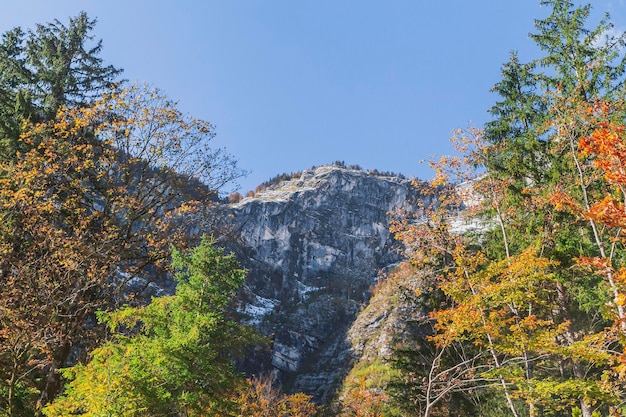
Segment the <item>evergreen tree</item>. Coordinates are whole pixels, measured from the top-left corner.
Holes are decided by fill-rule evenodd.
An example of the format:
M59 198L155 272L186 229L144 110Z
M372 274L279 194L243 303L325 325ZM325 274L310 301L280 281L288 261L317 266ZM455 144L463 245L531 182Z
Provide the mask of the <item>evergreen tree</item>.
M613 364L623 362L620 345L626 316L620 270L613 262L625 256L620 229L605 210L609 205L600 204L608 193L606 176L593 165L592 151L581 152L579 143L610 121L624 121L624 36L612 36L607 16L593 29L587 28L591 5L577 7L569 0L550 0L541 2L552 10L547 18L535 21L536 32L530 36L544 54L530 63L522 64L515 53L503 68L502 79L493 89L500 97L490 111L493 119L478 138L487 141L472 149L468 134L458 141L466 163L487 168L473 184L473 214L482 215L490 229L479 237L468 235L459 240L451 237L442 243L431 236L450 229L449 219L437 227L429 221L409 224L400 237L414 249L410 260L416 264L416 256L434 248L446 251L454 262L439 264L437 289L447 295L450 304L431 314L436 320L437 334L431 339L438 348L468 343L489 353L477 362L482 376L500 383L490 386L470 386L484 405L495 389L504 395L510 413L515 416L548 414L592 416L594 409L602 413L617 412L622 399L620 372ZM437 173L458 171L461 161L441 159ZM610 112L595 111L599 102L611 108ZM462 362L449 365L449 376ZM602 272L585 270L590 264ZM593 211L600 206L602 215Z
M511 53L510 61L502 67L502 79L491 89L501 97L489 111L493 118L485 127L484 138L495 145L486 162L491 170L515 180L515 187L522 188L526 178L531 178L536 181L541 181L543 169L540 161L535 160L544 150L545 141L541 129L546 116L546 103L541 95L538 76L535 72L535 63L525 64L520 63L517 53Z
M212 201L215 190L237 175L236 164L229 156L211 148L212 126L207 122L183 115L174 104L156 90L133 87L106 95L89 108L61 111L53 121L25 127L21 140L30 148L11 161L0 162L0 171L10 174L0 178L0 276L0 390L0 406L16 411L18 394L41 407L56 397L63 384L57 370L69 361L75 347L92 348L102 328L85 325L97 310L110 309L134 295L141 296L142 289L127 287L134 279L152 280L168 272L171 247L185 248L199 238L198 234L216 230ZM206 185L198 186L198 179L204 180Z
M535 62L545 69L540 75L543 86L553 92L565 97L577 96L588 102L596 99L600 96L615 100L623 97L625 61L626 57L621 56L626 39L626 33L615 37L610 30L612 25L607 14L594 29L588 29L586 25L590 14L591 4L576 8L571 0L543 0L541 5L551 7L551 13L547 18L535 21L536 33L529 35L545 54Z
M18 27L3 34L0 43L0 159L12 159L18 147L17 141L24 120L35 123L51 120L61 106L72 107L83 107L90 104L117 81L122 71L110 65L104 65L99 55L102 49L102 40L92 43L94 39L92 32L96 23L96 19L89 19L84 11L70 20L67 26L56 20L52 23L37 25L35 30L24 31Z
M67 387L64 395L45 409L44 413L49 416L81 415L86 416L114 415L119 416L218 416L234 415L228 410L235 410L235 388L244 381L233 365L235 359L241 357L246 347L259 340L252 330L237 323L233 314L233 297L245 278L245 271L239 269L232 255L224 255L223 250L216 248L211 238L204 238L201 244L188 253L173 251L173 265L176 269L176 295L156 298L146 307L131 307L99 316L115 334L115 339L94 350L89 363L64 370L64 374L73 380Z

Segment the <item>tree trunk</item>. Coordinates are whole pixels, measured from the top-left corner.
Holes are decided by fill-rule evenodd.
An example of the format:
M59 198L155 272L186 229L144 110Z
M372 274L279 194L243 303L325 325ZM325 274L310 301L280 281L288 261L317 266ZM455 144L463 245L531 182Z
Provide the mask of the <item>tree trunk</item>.
M582 417L592 417L592 413L591 406L583 399L585 398L580 398L579 402L582 414ZM573 366L573 372L575 377L581 379L585 377L585 373L580 364L574 363Z
M561 314L564 320L571 322L570 316L567 307L569 304L569 299L566 291L562 284L557 284L557 291ZM575 378L580 379L585 379L585 373L583 367L578 363L572 360L572 371ZM581 397L579 401L583 417L592 417L591 406ZM573 334L569 329L564 334L568 344L572 345L575 341L575 338Z
M65 340L54 354L46 374L45 383L36 405L36 416L41 417L43 407L52 401L58 394L62 386L62 382L58 370L61 367L65 364L71 350L71 344Z

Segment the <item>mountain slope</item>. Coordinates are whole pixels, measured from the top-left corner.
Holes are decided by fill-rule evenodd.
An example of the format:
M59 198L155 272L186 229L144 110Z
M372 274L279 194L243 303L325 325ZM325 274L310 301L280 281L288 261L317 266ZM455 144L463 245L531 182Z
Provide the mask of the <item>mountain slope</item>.
M254 364L255 369L277 370L287 390L311 393L318 402L328 402L351 365L352 353L346 334L360 310L369 299L371 286L376 282L379 272L400 260L396 244L389 230L389 212L414 207L413 202L419 197L407 179L390 176L373 175L363 171L334 166L325 166L303 172L300 177L272 186L252 198L244 199L230 208L232 226L240 240L236 252L241 262L249 271L243 311L248 314L248 321L272 338L272 351L269 357Z

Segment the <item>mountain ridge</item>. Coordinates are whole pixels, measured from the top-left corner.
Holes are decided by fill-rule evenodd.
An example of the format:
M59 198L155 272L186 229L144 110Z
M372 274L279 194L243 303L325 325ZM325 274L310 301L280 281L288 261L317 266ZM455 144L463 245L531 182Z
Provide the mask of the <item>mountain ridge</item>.
M433 196L421 196L409 179L387 175L375 175L370 172L334 165L305 170L300 176L270 186L230 206L228 212L232 227L239 241L233 249L241 263L249 271L241 310L247 317L247 321L273 340L271 353L251 366L254 371L270 371L278 374L286 389L292 392L301 391L313 395L317 402L326 403L333 397L354 358L351 342L347 338L348 330L371 296L371 287L377 282L379 273L400 261L399 247L389 230L390 213L399 210L415 210L417 199L422 204L430 204Z

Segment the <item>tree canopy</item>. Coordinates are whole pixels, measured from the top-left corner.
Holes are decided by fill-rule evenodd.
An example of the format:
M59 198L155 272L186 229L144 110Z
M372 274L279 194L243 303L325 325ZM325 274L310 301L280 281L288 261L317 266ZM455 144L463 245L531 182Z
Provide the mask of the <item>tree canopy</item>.
M187 254L174 250L172 257L177 287L174 295L154 298L150 304L142 307L127 307L112 313L102 313L99 317L115 335L114 339L93 351L89 363L64 370L64 374L72 379L63 396L44 411L50 416L78 415L91 416L107 415L136 416L184 415L191 416L225 415L235 405L227 403L237 385L239 375L234 368L234 359L241 357L247 347L257 340L252 330L235 322L233 312L233 297L244 281L245 271L239 269L233 257L224 255L222 250L215 248L212 240L204 238L200 244Z
M2 415L96 416L249 415L306 416L317 412L306 395L281 395L270 376L245 379L233 366L259 337L237 321L235 292L244 282L245 272L206 235L219 236L214 224L216 192L241 174L233 157L211 146L215 128L209 123L184 114L158 89L120 81L121 70L105 64L99 56L103 44L91 35L96 22L82 13L65 24L57 21L27 31L17 28L4 34L0 43L0 405ZM608 16L589 28L590 5L578 6L569 0L543 0L550 16L536 21L532 37L542 56L525 63L513 52L492 92L498 96L489 112L492 118L482 129L459 130L453 138L459 154L432 162L437 177L431 182L414 184L435 203L398 218L391 229L403 244L407 261L398 274L420 278L407 301L420 305L422 335L396 346L393 372L382 362L368 364L381 375L394 375L393 393L371 385L366 372L358 372L342 402L344 415L434 415L593 416L626 414L626 167L626 34L615 35ZM153 281L175 277L176 294L150 297L145 291ZM462 230L455 227L460 221L473 226ZM398 285L399 275L389 285Z
M500 415L622 415L624 398L622 365L625 322L622 269L625 252L622 230L624 199L621 178L624 116L624 35L615 35L607 16L591 30L588 26L591 5L577 6L569 0L550 0L541 2L552 11L546 19L537 20L531 37L544 55L524 64L514 52L502 69L502 78L493 89L498 97L485 128L459 131L454 138L460 155L435 161L438 204L420 221L401 220L396 227L397 237L404 242L412 265L430 272L428 288L432 297L443 297L444 302L429 312L433 328L428 343L433 344L431 357L418 367L405 360L398 362L407 382L399 398L415 400L422 415L451 412L460 398L478 413L488 415L492 405ZM472 232L458 232L453 226L459 205L467 208L459 215L480 223Z
M90 104L104 92L120 81L119 76L122 70L110 65L105 65L99 55L102 49L102 41L94 41L93 31L96 21L82 12L66 25L57 20L51 23L37 25L35 29L26 31L18 27L3 34L0 44L0 145L2 159L11 159L18 148L18 141L24 121L35 123L51 120L62 106L73 108L83 107Z
M183 114L159 89L140 85L111 85L120 71L104 64L97 56L102 43L87 47L95 21L82 14L65 26L58 22L39 26L25 35L19 28L5 34L0 49L0 86L6 94L1 94L0 118L7 128L1 131L0 185L0 380L1 404L11 416L29 412L37 413L61 391L64 383L57 370L97 345L104 330L93 321L97 310L110 310L123 303L145 299L145 291L152 281L166 279L170 269L170 253L172 245L183 250L197 242L203 233L216 232L214 203L219 188L241 175L233 157L211 145L214 133L212 124Z

